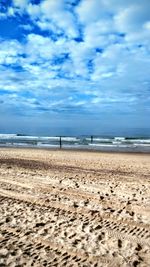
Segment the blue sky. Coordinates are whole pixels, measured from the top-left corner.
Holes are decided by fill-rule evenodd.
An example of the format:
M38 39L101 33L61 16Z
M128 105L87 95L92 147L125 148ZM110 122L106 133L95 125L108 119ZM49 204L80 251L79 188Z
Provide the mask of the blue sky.
M150 135L150 40L150 0L144 0L42 0L0 0L0 133L20 133L50 135L108 134L121 135Z

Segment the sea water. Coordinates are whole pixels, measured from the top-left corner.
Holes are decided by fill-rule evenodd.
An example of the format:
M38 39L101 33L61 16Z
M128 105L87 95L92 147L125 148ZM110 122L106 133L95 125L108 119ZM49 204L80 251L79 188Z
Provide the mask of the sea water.
M145 138L139 137L141 138L129 137L116 137L86 136L82 136L72 137L62 136L61 139L61 147L65 149L84 149L91 150L108 151L112 151L135 152L150 152L150 138ZM31 136L12 134L0 134L0 146L3 147L23 147L46 148L60 148L60 137L58 136L49 136L45 137L41 136Z

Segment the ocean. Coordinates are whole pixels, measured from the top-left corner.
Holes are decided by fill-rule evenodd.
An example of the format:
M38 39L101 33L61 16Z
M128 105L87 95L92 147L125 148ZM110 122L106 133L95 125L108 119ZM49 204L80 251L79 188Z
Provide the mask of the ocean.
M139 137L141 138L131 137L112 137L90 136L83 136L71 137L61 136L61 140L59 136L49 136L45 137L41 136L30 136L14 134L0 134L0 147L21 147L44 148L51 148L58 149L56 148L72 149L95 150L99 151L134 152L143 152L150 153L150 138L145 138Z

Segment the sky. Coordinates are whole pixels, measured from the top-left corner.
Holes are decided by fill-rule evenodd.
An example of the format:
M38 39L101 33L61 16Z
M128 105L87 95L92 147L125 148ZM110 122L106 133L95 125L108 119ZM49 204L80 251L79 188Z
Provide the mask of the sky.
M15 133L43 135L116 135L141 135L150 135L150 32L150 0L43 0L0 0L0 133Z

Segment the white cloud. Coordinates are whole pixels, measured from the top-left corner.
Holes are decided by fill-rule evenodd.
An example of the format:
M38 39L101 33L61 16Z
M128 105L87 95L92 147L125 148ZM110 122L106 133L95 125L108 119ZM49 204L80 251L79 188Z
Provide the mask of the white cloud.
M15 11L13 7L9 7L7 13L7 15L11 17L12 15L12 18L15 14Z
M18 60L18 55L22 53L23 51L23 47L19 42L15 40L10 40L12 41L1 41L0 44L0 64L12 64L17 62Z
M117 26L116 24L117 29L118 28L123 32L129 33L127 32L141 31L144 24L145 23L150 20L150 14L149 9L147 10L145 6L141 5L136 5L126 8L120 12L119 12L115 18Z
M31 62L35 62L37 63L41 61L42 60L46 60L51 59L55 51L54 43L49 39L51 38L40 36L42 35L33 34L29 34L27 37L26 52L29 57Z
M41 10L40 5L36 5L29 3L29 5L27 7L27 12L31 17L33 20L40 17L41 15Z
M148 43L150 34L149 30L150 12L149 13L150 7L150 2L147 0L141 1L137 0L137 1L133 0L123 1L111 0L113 1L105 0L94 0L92 1L82 0L79 5L76 9L80 22L85 26L84 35L84 40L91 45L94 43L104 46L110 43L111 45L111 41L109 35L115 33L122 33L126 34L125 40L128 42L139 42L146 43L148 38Z
M93 104L97 112L101 111L104 106L119 105L126 106L130 103L130 110L132 110L131 106L139 103L141 99L137 96L143 89L143 95L147 96L147 89L150 83L150 65L149 54L150 21L148 9L148 1L140 2L141 1L93 0L82 0L77 8L74 9L75 14L71 12L67 3L61 0L45 0L36 5L28 1L23 1L15 0L14 7L10 7L8 12L9 16L14 16L14 12L27 12L31 20L39 27L41 31L31 33L26 35L23 42L13 40L1 41L0 50L0 64L5 65L0 67L0 87L6 90L22 92L26 91L34 93L34 97L32 96L26 101L26 105L33 109L38 106L35 100L37 99L44 111L44 107L63 108L67 111L67 103L71 107L80 107L90 111L94 112ZM20 26L29 31L35 30L31 25L25 24ZM79 36L79 31L82 31L82 38L77 42L74 38ZM42 30L50 30L46 37L42 34ZM25 100L22 96L20 105L25 105ZM14 96L14 105L17 105L18 98ZM82 93L84 100L77 96ZM20 66L19 75L17 70L14 69ZM88 100L88 95L92 96Z
M27 31L32 31L33 30L33 26L29 24L23 24L19 26L21 27L19 28L21 28Z
M115 13L120 11L123 10L129 6L133 5L137 3L139 3L142 1L138 0L125 0L127 1L122 0L118 1L119 0L100 0L98 1L102 1L102 2L106 9L112 13Z
M140 6L132 6L122 11L115 17L116 27L121 31L125 33L130 34L135 32L137 33L139 32L140 34L143 30L143 26L146 22L150 20L150 15L149 10L146 10L145 7L138 5Z
M74 72L76 74L85 77L89 76L88 75L89 70L88 69L87 64L90 59L93 59L94 55L94 51L86 46L86 43L80 42L82 43L76 43L75 41L71 41L69 44L69 47L70 57L72 60Z
M150 30L150 20L144 24L144 27L146 30Z
M98 21L99 20L105 18L106 14L105 11L104 6L101 0L82 0L78 6L77 5L76 11L79 17L80 22L84 24L87 24Z
M38 4L32 4L30 0L13 0L13 6L8 8L8 15L13 17L15 13L26 13L30 15L31 20L43 30L52 30L55 28L58 32L65 33L69 38L73 38L78 36L78 28L76 24L76 19L74 15L69 10L69 3L66 2L66 3L62 0L56 0L58 1L52 0L45 0ZM5 14L1 14L2 17Z
M0 20L3 19L7 18L7 15L5 13L1 12L0 13Z
M150 2L145 0L146 1L136 1L138 2L133 1L132 0L129 6L122 9L115 15L114 19L116 27L117 30L125 33L126 34L126 38L125 38L127 42L135 43L137 42L145 44L149 42L150 31L149 27L146 27L146 25L149 25L150 17L150 11L149 13L150 7Z
M26 8L29 2L29 0L13 0L13 3L15 7L23 9Z
M78 30L75 23L75 18L73 14L67 9L67 4L65 4L63 0L59 0L57 1L53 0L49 1L50 0L45 0L39 5L41 13L41 16L38 17L40 24L39 22L39 26L41 25L43 28L43 24L46 30L46 26L47 24L47 29L49 29L49 25L48 24L54 23L59 29L63 30L68 37L77 37L78 35ZM36 14L40 11L36 9L38 8L33 6L32 5L32 10L30 6L29 5L29 10L30 14L36 13Z

